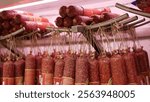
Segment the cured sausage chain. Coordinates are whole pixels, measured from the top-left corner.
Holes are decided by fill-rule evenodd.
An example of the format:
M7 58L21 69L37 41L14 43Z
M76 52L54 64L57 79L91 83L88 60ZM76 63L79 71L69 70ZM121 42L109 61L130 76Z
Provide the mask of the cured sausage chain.
M110 12L112 11L108 8L105 8L101 10L97 9L89 9L79 6L69 5L71 6L64 6L60 7L59 12L60 16L56 18L55 23L58 27L64 27L71 28L71 26L80 25L87 25L94 24L109 20L113 18L117 17L120 15L113 13Z
M58 85L139 85L143 84L145 85L149 84L150 79L149 72L149 66L147 52L142 48L134 49L132 50L128 48L120 53L120 51L114 51L111 55L108 53L104 53L97 56L92 52L88 53L80 52L81 53L65 52L66 53L55 52L50 54L46 51L42 52L39 52L35 55L31 52L27 55L25 59L24 59L20 57L12 58L12 57L1 54L0 59L1 57L0 68L0 83L3 85Z

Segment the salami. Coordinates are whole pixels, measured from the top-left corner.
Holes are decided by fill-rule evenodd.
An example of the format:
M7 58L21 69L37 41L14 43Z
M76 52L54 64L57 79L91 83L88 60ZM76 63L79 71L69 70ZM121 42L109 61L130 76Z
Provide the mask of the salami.
M15 77L14 68L14 64L9 57L8 59L5 63L4 61L3 68L3 77L2 81L3 85L14 85L15 83Z
M148 82L149 79L149 64L147 52L144 50L143 51L143 47L136 49L136 53L137 59L140 69L139 73L143 80L142 79L143 83L144 84L146 84L144 85L149 84L149 80Z
M76 65L75 80L75 84L78 85L88 85L89 83L89 65L87 57L85 55L81 55L81 56L77 58Z
M54 72L54 68L55 64L53 58L48 55L48 53L46 54L45 55L42 59L42 71L41 69L42 73L42 84L45 85L52 85L53 84L53 80L54 74L53 76Z
M93 55L89 60L89 66L90 64L89 71L89 84L92 85L99 85L100 84L99 73L99 68L97 59L93 58L95 57Z
M63 74L63 78L62 76L63 80L63 85L74 85L75 83L75 67L76 63L75 65L76 58L74 54L68 53L67 53L64 60L65 60L65 64Z
M63 23L64 27L68 27L69 29L73 24L73 19L69 17L65 17L64 20L64 25Z
M88 25L92 23L93 19L91 17L83 16L76 16L73 20L73 25L79 25L84 24Z
M124 58L126 67L127 75L128 80L129 84L137 84L137 76L136 65L133 53L132 53L128 50L129 51L125 51L123 57Z
M98 63L99 61L99 67L100 79L101 85L107 85L110 83L108 83L111 78L111 71L110 62L110 58L105 55L101 55L99 58Z
M61 17L57 17L55 21L55 24L59 27L64 27L64 19Z
M25 61L21 58L17 58L17 59L14 64L15 66L15 85L21 85L25 84L22 82L24 82L23 78L24 80L24 75L25 65Z
M27 55L25 61L25 69L24 82L25 85L35 85L35 70L36 72L35 68L36 70L36 65L35 60L36 62L35 57L35 55L34 57L30 51L30 54Z
M119 15L118 14L105 12L104 14L103 12L104 18L105 20L103 21L105 21L118 17Z
M2 76L3 76L3 64L1 60L1 57L0 57L0 85L2 84ZM1 55L0 55L1 56Z
M143 59L146 65L145 72L146 70L146 72L150 70L149 68L150 68L149 64L149 60L147 51L144 50L142 46L141 49L142 49L141 53L143 53Z
M45 31L47 27L53 27L53 24L45 22L40 22L28 21L24 21L24 23L22 24L25 28L26 30L31 31L38 30L38 28L43 31Z
M1 24L4 29L9 30L11 27L10 23L8 22L10 21L5 21Z
M137 58L138 64L138 65L140 69L138 69L138 73L141 73L146 71L147 67L147 60L144 52L143 52L141 48L138 48L138 50L137 48L135 52L137 53L135 53Z
M10 19L14 18L17 14L29 15L33 15L33 13L23 11L15 10L6 10L1 12L3 13L1 15L3 16L0 16L4 19Z
M111 65L112 79L112 84L115 85L124 85L128 84L127 80L127 76L126 73L125 64L124 60L121 55L117 54L115 54L111 57L110 61Z
M60 6L59 13L62 18L63 18L67 16L67 6L62 6L61 8Z
M99 23L105 21L104 15L94 15L92 16L93 20L93 23Z
M49 22L47 18L37 16L23 15L17 14L19 15L16 15L14 19L17 24L23 23L25 21L29 21L42 22L47 22L48 23Z
M62 79L64 67L65 63L63 58L61 54L58 58L59 59L56 59L55 65L54 78L54 84L57 85L62 85Z
M133 48L133 52L132 53L134 56L135 61L136 65L137 76L138 75L142 74L141 73L141 67L138 59L138 55L136 50L137 49Z
M24 80L24 85L35 85L35 69L25 69L25 73L24 77L25 75Z
M101 11L97 9L84 9L83 7L79 6L70 5L67 10L67 15L70 17L74 17L80 15L85 16L89 16L89 17L95 14L101 14Z
M39 85L40 85L41 80L40 82L41 73L42 59L42 55L39 51L38 55L35 56L36 62L36 84Z

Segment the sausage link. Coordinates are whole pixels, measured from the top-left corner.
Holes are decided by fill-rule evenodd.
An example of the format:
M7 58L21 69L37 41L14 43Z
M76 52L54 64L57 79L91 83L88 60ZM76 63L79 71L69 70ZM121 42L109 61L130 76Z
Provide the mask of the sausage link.
M112 84L115 85L124 85L128 84L127 81L127 77L125 68L125 64L124 60L121 55L117 54L116 54L112 56L110 60L111 65L112 79Z
M35 60L36 62L35 58L36 57L31 54L33 53L31 53L27 55L25 61L25 70L24 83L26 85L35 85L35 70L36 72L35 68L36 70L36 65Z
M42 57L41 53L37 53L39 54L36 56L35 55L36 63L36 84L40 85L40 81L41 71L42 61Z
M84 55L79 57L78 57L76 62L76 66L75 79L75 84L78 85L88 85L89 83L89 64L87 59Z
M52 85L53 83L53 78L54 74L53 76L54 72L55 63L53 59L53 58L47 55L44 57L43 56L42 63L42 84L45 85Z
M100 84L99 73L99 69L98 62L95 58L91 58L89 61L89 66L90 64L89 71L89 84L92 85L99 85Z
M123 57L125 61L126 68L127 74L127 76L129 84L137 84L137 74L136 65L133 53L129 52L128 52L124 54Z
M65 61L64 69L63 76L63 85L74 85L75 73L75 63L76 59L74 55L72 54L67 54L65 57L64 61Z
M54 84L57 85L61 85L62 83L62 79L64 67L65 63L63 59L62 58L58 58L60 59L56 60L55 66L54 79Z
M101 56L99 59L99 69L100 77L100 81L103 86L104 83L104 85L108 84L109 81L111 77L111 73L110 62L110 58L106 56Z
M6 85L14 85L15 83L14 84L15 78L15 73L14 69L15 71L14 64L11 60L6 60L8 61L4 62L3 67L3 77L2 81L3 79L3 84Z
M15 85L22 85L23 84L23 80L25 67L25 61L23 59L19 58L18 57L17 62L16 60L14 64L15 66Z

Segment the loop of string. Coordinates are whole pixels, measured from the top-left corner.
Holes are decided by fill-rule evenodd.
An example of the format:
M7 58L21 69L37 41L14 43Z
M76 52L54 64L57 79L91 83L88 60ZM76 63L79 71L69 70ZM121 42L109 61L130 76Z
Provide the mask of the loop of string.
M130 32L133 36L135 42L134 43L134 47L136 48L137 47L141 47L141 45L138 38L137 39L135 28L131 27L130 30Z
M117 32L116 29L116 27L112 25L111 24L112 34L113 42L113 46L114 50L116 50L120 47L119 46L116 41L115 33ZM117 23L116 22L116 24L117 24Z

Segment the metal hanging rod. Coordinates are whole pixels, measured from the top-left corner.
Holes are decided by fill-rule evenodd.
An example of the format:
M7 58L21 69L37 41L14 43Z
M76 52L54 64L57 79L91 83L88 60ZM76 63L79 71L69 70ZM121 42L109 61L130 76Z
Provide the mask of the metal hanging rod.
M141 23L145 21L145 18L142 19L134 22L133 22L127 25L127 26L131 27L129 26L135 26L137 24Z
M0 36L0 41L3 40L4 40L17 35L26 30L25 29L24 27L10 34L4 36Z
M10 49L10 45L6 42L8 41L3 40L5 41L1 41L1 45L9 50L13 53L18 56L22 56L20 57L25 58L25 55L21 52L15 48Z
M135 16L131 18L129 18L119 22L120 23L124 25L125 25L136 20L138 20L138 18L139 17Z
M150 14L148 13L143 12L139 10L129 7L126 6L119 3L116 3L115 7L116 5L116 7L126 11L129 12L140 15L146 17L150 18Z
M145 22L134 26L136 28L147 24L150 23L150 20Z
M128 18L129 16L127 13L125 14L110 20L100 23L92 25L86 26L86 29L90 29L97 28L104 26L110 25L116 22L118 22Z

